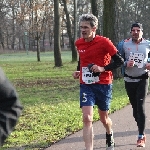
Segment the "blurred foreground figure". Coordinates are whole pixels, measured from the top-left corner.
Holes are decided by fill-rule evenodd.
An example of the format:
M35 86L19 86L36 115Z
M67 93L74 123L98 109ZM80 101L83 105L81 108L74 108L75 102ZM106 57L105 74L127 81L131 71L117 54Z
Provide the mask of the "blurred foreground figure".
M14 129L15 125L16 125L19 118L21 114L23 108L21 104L16 91L12 84L7 78L2 69L0 67L0 146L4 146L3 145L6 139L11 133Z

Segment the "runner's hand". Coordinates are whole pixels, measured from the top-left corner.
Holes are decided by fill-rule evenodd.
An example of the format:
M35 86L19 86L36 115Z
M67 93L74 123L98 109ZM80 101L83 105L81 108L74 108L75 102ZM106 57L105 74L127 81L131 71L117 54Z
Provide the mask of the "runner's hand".
M73 75L74 79L79 79L80 73L80 71L77 71L73 72L72 77Z
M133 67L135 63L136 62L132 60L128 60L130 61L127 61L127 67Z
M93 65L91 68L92 72L96 72L94 73L99 72L100 72L100 73L105 71L104 67L96 66L98 65Z
M147 70L150 70L150 63L147 63L145 67L146 67Z

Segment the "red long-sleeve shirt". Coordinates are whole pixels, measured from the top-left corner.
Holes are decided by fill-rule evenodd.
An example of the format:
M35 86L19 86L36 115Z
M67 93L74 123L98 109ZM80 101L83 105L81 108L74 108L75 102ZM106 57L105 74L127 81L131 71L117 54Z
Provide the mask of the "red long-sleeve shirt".
M102 36L98 36L98 35L90 42L84 42L86 41L82 38L78 39L75 43L75 45L79 54L80 60L80 83L85 84L106 84L111 84L113 79L113 76L112 71L106 71L101 73L100 76L94 77L93 78L92 73L89 72L88 65L89 64L93 63L99 66L103 67L107 66L110 62L111 60L111 56L112 56L117 53L117 49L116 48L113 44L108 38Z

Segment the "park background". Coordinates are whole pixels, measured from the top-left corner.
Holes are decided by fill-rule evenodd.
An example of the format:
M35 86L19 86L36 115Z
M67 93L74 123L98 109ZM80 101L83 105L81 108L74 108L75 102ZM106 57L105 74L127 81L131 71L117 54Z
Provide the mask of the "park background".
M21 148L32 150L39 150L49 146L82 128L82 115L79 106L79 81L72 78L72 73L76 69L78 57L76 50L74 46L74 41L81 36L80 35L78 20L80 15L84 13L92 13L98 17L99 23L97 34L109 37L115 46L121 40L130 37L130 28L131 24L137 21L143 24L144 32L144 38L149 39L150 32L149 28L150 2L146 0L110 0L80 0L54 0L56 1L48 0L5 0L0 3L0 15L1 19L0 30L0 64L9 79L15 87L19 95L20 100L24 107L24 109L17 125L1 149L15 150ZM110 113L114 112L129 104L124 87L123 79L119 68L113 72L114 76L113 89L113 96ZM94 122L99 120L96 107L95 106Z

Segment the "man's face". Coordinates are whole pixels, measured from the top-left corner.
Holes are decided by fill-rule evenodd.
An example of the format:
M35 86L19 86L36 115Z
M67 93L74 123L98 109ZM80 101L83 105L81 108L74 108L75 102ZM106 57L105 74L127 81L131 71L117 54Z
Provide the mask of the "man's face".
M137 41L141 39L143 34L142 30L138 27L133 27L131 31L131 34L133 41Z
M93 34L96 30L96 28L95 27L91 27L90 22L88 21L83 21L81 22L80 23L80 28L81 36L86 40L84 41L89 41L93 39Z

